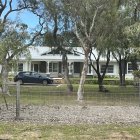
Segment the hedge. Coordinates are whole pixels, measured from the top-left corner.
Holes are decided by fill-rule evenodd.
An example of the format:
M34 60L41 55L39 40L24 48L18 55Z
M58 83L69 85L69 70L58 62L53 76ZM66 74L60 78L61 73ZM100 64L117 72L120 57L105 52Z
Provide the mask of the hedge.
M120 83L119 79L104 79L103 84L106 85L119 85ZM96 79L86 79L85 84L98 84L98 80ZM79 84L80 80L79 78L71 78L72 85L73 84ZM134 81L132 80L128 80L127 78L126 83L126 85L133 85L134 83Z

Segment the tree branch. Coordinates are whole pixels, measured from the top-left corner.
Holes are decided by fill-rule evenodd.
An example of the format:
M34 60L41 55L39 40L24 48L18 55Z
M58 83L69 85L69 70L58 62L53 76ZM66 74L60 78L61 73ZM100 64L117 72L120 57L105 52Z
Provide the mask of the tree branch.
M90 35L92 31L95 24L95 19L97 15L98 9L98 7L95 11L92 21L92 22L89 33Z
M4 15L2 23L5 23L8 16L9 16L9 14L16 11L18 12L18 11L24 10L24 9L30 9L30 8L33 8L33 7L26 4L26 2L25 1L23 1L24 3L23 7L19 8L12 9L12 2L14 2L11 0L9 2L8 4L9 4L9 10L5 13L5 15ZM4 8L2 12L5 10L7 4L7 0L5 1ZM0 13L1 15L2 13ZM0 11L1 12L1 11Z
M94 14L92 21L91 27L90 28L89 35L91 38L91 34L95 24L95 19L97 15L99 8L103 7L102 6L102 5L98 7L97 7Z
M41 27L40 31L36 32L36 33L32 38L29 43L25 45L20 47L21 48L16 49L15 52L13 52L11 56L7 58L7 62L8 61L15 57L16 54L26 49L33 44L36 38L40 35L44 35L46 33L42 33L43 29L43 24L44 26L45 20L42 24L41 21L41 20L39 17L39 23Z
M4 5L1 0L0 1L0 16L1 16L3 12L6 7L7 3L7 0L5 0L5 1Z
M85 45L78 32L77 25L75 25L75 31L76 35L80 42L83 47L84 45L83 49L84 47L85 49Z

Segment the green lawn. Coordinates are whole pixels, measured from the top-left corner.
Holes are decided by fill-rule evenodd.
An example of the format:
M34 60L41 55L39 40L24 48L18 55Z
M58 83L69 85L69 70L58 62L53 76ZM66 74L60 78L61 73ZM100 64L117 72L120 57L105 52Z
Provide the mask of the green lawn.
M140 136L140 125L118 125L114 124L108 125L89 125L85 124L77 125L57 125L37 124L17 122L4 122L0 121L0 139L19 140L24 140L22 139L31 140L87 140L125 140L139 140ZM98 93L98 85L85 85L84 90L85 94L84 95L84 99L83 104L102 105L131 105L131 104L135 105L139 105L139 94L138 88L131 86L124 87L114 86L106 86L109 91L108 93ZM66 90L66 84L58 87L54 86L31 86L33 87L25 86L21 86L21 104L48 104L54 104L52 103L59 104L78 104L76 97L76 93L79 85L74 85L74 91L71 95L67 95ZM13 85L10 89L11 96L6 96L7 102L8 104L13 103L15 104L16 94L16 89ZM1 103L5 103L4 102L3 98L0 98Z
M101 105L132 105L130 104L138 105L139 103L139 93L138 88L137 88L133 86L120 87L118 86L106 86L106 88L110 91L105 93L98 92L98 86L96 85L85 85L84 88L84 104ZM21 103L26 104L51 104L55 103L60 104L77 104L77 93L78 85L74 85L74 90L72 94L73 95L67 95L66 89L66 85L56 86L27 86L23 85L25 86L21 86ZM16 96L16 88L15 86L11 86L10 89L11 96L6 96L7 102L10 103L15 103ZM3 98L0 98L1 103L5 102L4 101Z
M29 124L23 123L2 123L1 121L0 126L0 139L8 138L11 140L24 140L22 139L29 140L95 140L121 140L139 140L140 136L140 126L135 126L115 125L69 125L45 125L33 124L27 123Z

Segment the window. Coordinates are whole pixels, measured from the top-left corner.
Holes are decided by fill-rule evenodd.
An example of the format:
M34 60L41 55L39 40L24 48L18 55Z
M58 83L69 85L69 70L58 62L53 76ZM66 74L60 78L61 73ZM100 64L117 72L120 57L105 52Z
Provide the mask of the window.
M113 73L113 69L114 69L113 65L109 65L107 69L107 73Z
M28 76L32 73L28 72L25 72L20 74L27 76Z
M49 72L58 72L58 63L50 63L49 66Z
M106 71L106 73L113 73L114 71L114 66L112 65L108 65L108 67ZM103 73L105 69L106 65L101 65L101 73Z
M31 71L39 72L39 64L31 64Z
M88 73L91 74L92 70L91 71L92 68L90 64L88 67Z
M18 69L19 73L21 71L23 71L23 63L19 63L18 65Z
M132 73L133 69L132 68L132 64L130 63L128 63L128 73Z
M74 62L74 73L80 73L80 62Z
M105 65L101 65L101 73L103 73L105 69Z
M34 71L37 72L38 72L39 68L38 64L34 64Z

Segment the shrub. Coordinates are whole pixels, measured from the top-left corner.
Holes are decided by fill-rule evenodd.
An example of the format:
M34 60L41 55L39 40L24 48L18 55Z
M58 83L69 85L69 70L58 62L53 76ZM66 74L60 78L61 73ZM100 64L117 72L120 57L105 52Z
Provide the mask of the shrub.
M140 78L140 70L137 70L133 71L134 78L135 77L136 77Z
M120 83L119 79L104 79L103 84L106 85L119 85ZM98 84L98 82L97 78L91 79L92 78L87 78L85 82L85 84ZM73 84L79 84L80 80L79 78L71 78L72 85ZM133 80L126 80L126 85L133 85Z

